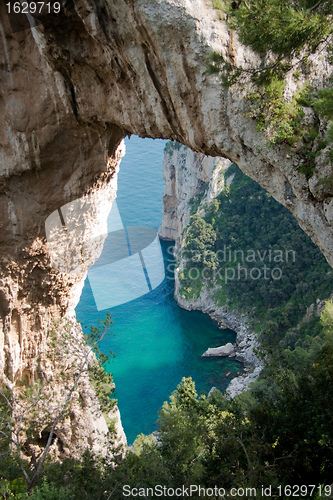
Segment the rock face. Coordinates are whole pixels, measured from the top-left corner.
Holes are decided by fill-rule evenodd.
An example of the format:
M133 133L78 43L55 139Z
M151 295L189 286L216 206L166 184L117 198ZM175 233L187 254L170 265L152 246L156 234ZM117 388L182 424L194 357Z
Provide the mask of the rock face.
M207 75L207 58L212 50L218 51L229 63L247 66L258 62L255 55L240 45L208 0L79 0L63 3L60 14L39 14L37 27L20 31L8 18L5 2L0 4L0 90L0 110L3 120L0 132L0 208L1 212L0 251L1 280L0 303L0 367L7 384L12 385L26 374L35 377L37 360L45 348L45 333L52 321L73 311L85 272L73 276L53 268L46 243L45 220L60 207L81 197L108 187L114 176L120 157L119 144L126 134L132 133L145 137L173 138L201 153L228 158L291 210L301 226L321 249L329 262L333 266L333 195L321 180L328 172L324 154L317 159L317 172L310 180L296 169L304 162L301 152L289 152L285 146L268 147L264 136L256 130L254 120L246 115L245 88L223 89L217 76ZM314 57L310 62L312 82L320 87L331 69L323 59ZM170 219L168 237L173 237L186 220L177 228ZM286 92L289 96L296 87L290 76ZM84 418L94 420L88 411Z
M67 265L67 273L62 272L61 265L51 265L50 252L52 240L46 241L44 214L37 211L35 215L35 227L32 220L32 211L35 206L29 198L29 189L32 200L38 191L38 178L32 186L26 185L26 197L16 203L16 211L10 212L11 200L20 190L25 174L12 178L8 182L8 213L15 215L18 225L31 224L29 231L22 232L14 228L16 245L10 248L10 241L2 245L4 252L1 257L0 380L15 391L26 377L31 384L40 378L41 373L54 383L61 399L61 365L50 366L48 358L48 341L50 332L61 318L71 321L80 295L87 269L98 257L101 252L107 231L106 219L116 194L118 165L125 149L122 143L113 157L109 159L106 171L92 183L86 196L77 200L90 200L81 203L80 220L70 233L67 221L67 231L69 247L80 259L80 267L71 264L66 254L60 260L62 265ZM90 384L87 374L83 374L80 384L80 395L82 404L74 403L71 409L71 418L66 420L61 427L57 428L57 434L69 453L77 457L81 451L88 448L97 453L103 452L109 439L108 428L95 393ZM119 411L117 406L108 420L115 422L116 435L111 438L115 440L115 446L127 443L122 429ZM82 194L75 182L66 185L78 196ZM82 328L75 328L75 335L82 339ZM55 197L51 202L51 207L54 208ZM45 199L45 208L50 200ZM65 201L60 197L59 202ZM94 234L100 235L97 239Z
M224 158L207 156L202 153L195 153L190 149L177 143L168 143L167 149L164 156L163 169L163 174L165 182L165 188L163 198L163 206L164 214L162 224L159 231L159 235L162 239L178 241L189 222L190 218L192 203L209 204L222 190L224 186L224 181L223 172L230 166L231 162Z
M329 170L323 154L317 161L317 173L309 180L296 169L304 161L301 152L292 153L284 146L268 146L262 134L257 131L255 121L246 114L245 89L241 87L225 90L217 77L207 75L207 58L212 49L220 52L226 60L244 67L258 63L256 56L240 45L234 33L230 33L208 0L154 0L142 1L122 0L79 0L70 10L63 7L60 14L39 16L40 25L30 30L13 33L3 5L1 11L3 31L2 86L4 97L0 105L7 126L2 131L2 168L5 175L47 168L58 170L66 177L75 173L79 177L99 166L104 169L107 153L112 154L121 135L130 132L141 136L173 138L197 151L213 156L223 156L238 164L242 170L257 181L279 201L291 210L303 228L321 249L331 264L333 206L332 195L320 180ZM310 76L315 85L321 85L331 70L323 58L313 57ZM285 95L291 95L296 87L291 74Z
M251 373L237 377L231 380L226 390L226 396L231 399L235 397L245 390L247 390L250 384L256 380L259 376L263 366L257 366Z

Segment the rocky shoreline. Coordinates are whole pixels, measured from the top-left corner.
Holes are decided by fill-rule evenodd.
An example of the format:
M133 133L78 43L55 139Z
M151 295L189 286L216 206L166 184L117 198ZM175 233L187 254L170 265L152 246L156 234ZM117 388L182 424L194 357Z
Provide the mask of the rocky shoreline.
M216 197L221 192L225 185L224 173L232 162L225 158L212 158L199 153L195 153L184 146L170 143L169 150L165 152L163 167L164 178L166 183L163 199L164 213L162 224L159 230L160 239L175 240L174 255L178 256L182 246L182 236L186 227L189 223L193 203L199 203L198 210L203 211ZM236 332L236 344L227 355L243 363L245 372L231 380L226 391L227 397L233 398L247 388L259 376L264 364L259 360L255 354L257 343L255 335L249 328L246 315L241 315L236 311L229 311L226 306L218 307L213 300L214 290L203 290L198 300L191 300L183 299L179 294L179 285L178 274L182 269L184 263L180 262L179 268L175 270L175 298L179 306L188 310L199 310L209 315L223 329L228 328ZM216 355L212 350L209 355Z
M234 350L230 351L230 356L243 364L245 373L235 377L230 382L225 392L226 396L231 399L237 396L243 391L248 389L249 385L257 379L264 366L263 362L256 356L255 351L259 344L254 333L250 331L247 320L247 314L238 315L236 310L230 311L226 306L218 307L214 302L212 298L212 291L204 289L199 298L195 300L191 300L183 299L179 294L179 281L176 271L175 276L175 298L179 306L188 310L199 310L208 315L218 323L219 328L224 329L228 328L236 332L236 342L234 346Z

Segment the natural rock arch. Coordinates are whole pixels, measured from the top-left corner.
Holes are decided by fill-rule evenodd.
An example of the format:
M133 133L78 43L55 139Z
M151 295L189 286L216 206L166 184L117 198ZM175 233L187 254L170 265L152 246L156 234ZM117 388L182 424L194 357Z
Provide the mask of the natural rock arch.
M310 180L297 170L302 161L300 154L290 152L286 146L268 146L263 135L256 130L254 119L246 116L245 89L225 90L218 77L207 75L207 59L211 50L218 50L227 59L244 64L255 62L256 56L239 44L207 0L75 0L58 15L45 14L36 28L20 31L13 29L3 3L0 8L1 115L5 123L0 131L1 159L0 205L2 216L0 239L2 340L4 345L0 353L0 370L8 373L33 369L37 354L45 349L45 331L52 320L74 308L84 275L69 276L59 274L51 267L45 239L44 221L55 209L83 195L101 190L112 184L121 155L120 142L128 134L157 138L171 138L207 155L227 157L293 212L300 225L322 251L329 263L333 265L333 194L325 191L319 179L327 174L327 165L317 165L318 171ZM22 349L18 355L8 339L11 331L10 316L13 309L20 318ZM315 77L320 83L327 71L319 59L314 61Z

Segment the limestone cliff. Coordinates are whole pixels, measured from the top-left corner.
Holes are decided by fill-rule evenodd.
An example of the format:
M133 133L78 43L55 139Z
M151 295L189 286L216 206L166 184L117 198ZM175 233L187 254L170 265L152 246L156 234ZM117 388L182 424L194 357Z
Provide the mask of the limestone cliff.
M256 130L255 121L246 113L245 88L223 89L218 76L207 75L207 58L212 50L222 53L227 61L246 66L258 63L255 55L240 45L208 0L78 0L62 3L60 14L39 14L37 26L30 29L12 29L4 2L0 7L0 109L3 119L0 131L0 204L2 213L0 243L1 286L0 301L1 321L1 367L9 384L21 379L24 373L34 377L37 360L44 348L46 331L53 318L64 316L73 309L85 273L72 276L52 268L46 241L45 224L47 217L60 207L90 193L107 188L115 172L120 153L117 148L124 137L131 133L146 137L172 138L201 153L229 158L291 210L301 226L321 249L332 266L333 262L333 194L319 179L328 175L330 167L325 164L325 153L317 161L317 171L310 180L297 170L304 160L300 151L288 151L286 146L268 146L263 135ZM324 58L314 56L310 61L310 80L320 87L331 70ZM289 74L287 94L291 95L297 86ZM320 129L323 134L327 125L321 122ZM93 422L93 416L83 417Z
M11 175L36 168L58 168L54 150L62 150L61 170L65 176L74 165L82 173L95 158L105 166L105 152L112 153L120 136L128 132L143 136L173 138L197 151L210 155L227 157L239 166L293 212L302 227L322 250L332 264L332 193L320 181L331 169L325 163L325 153L317 161L317 172L310 180L296 169L305 161L301 151L292 152L285 146L268 146L263 134L257 131L255 121L246 113L245 88L223 89L219 77L207 75L207 56L214 49L233 63L247 67L259 62L254 54L240 45L235 35L227 30L225 22L212 7L209 0L154 0L142 1L122 0L82 0L72 3L72 9L63 7L60 14L45 14L39 18L40 25L30 30L13 33L2 5L2 90L4 95L2 109L6 124L2 132L3 172ZM321 86L332 70L324 57L313 56L309 63L309 77L315 85ZM292 75L288 75L287 96L296 91L296 85ZM307 121L315 119L307 112Z
M15 226L5 228L13 232L16 239L15 246L10 247L11 241L4 241L2 248L7 251L1 258L1 307L0 330L0 380L15 391L26 378L30 383L46 379L56 386L60 402L63 397L61 370L75 370L75 365L58 362L53 366L48 359L50 333L59 320L71 322L75 316L74 310L79 300L87 270L100 255L107 232L107 217L116 194L117 173L124 148L122 143L107 164L107 170L93 179L86 195L75 201L80 203L80 219L71 233L67 253L60 255L61 264L67 266L67 273L50 259L50 249L57 253L58 248L49 246L53 239L45 240L45 214L37 210L34 214L40 186L49 186L55 193L61 186L60 180L52 179L52 173L48 179L42 175L32 176L33 183L21 191L24 175L16 176L6 181L8 199L5 214L14 218ZM71 406L71 416L55 429L64 451L76 455L88 448L97 453L107 448L107 442L112 439L114 448L127 442L121 424L119 411L116 406L108 418L109 424L114 420L115 434L110 436L99 402L89 380L87 373L83 373L77 395ZM74 197L83 195L76 178L71 182L64 178L63 190L69 189ZM82 330L77 326L71 328L70 336L82 343ZM74 266L70 259L73 249L80 257L80 266ZM11 198L21 192L22 197L14 210ZM23 231L17 230L17 225L29 225ZM50 206L55 207L56 194L52 199ZM58 199L61 203L65 198L61 195ZM45 199L46 207L50 199ZM64 244L64 239L58 239Z

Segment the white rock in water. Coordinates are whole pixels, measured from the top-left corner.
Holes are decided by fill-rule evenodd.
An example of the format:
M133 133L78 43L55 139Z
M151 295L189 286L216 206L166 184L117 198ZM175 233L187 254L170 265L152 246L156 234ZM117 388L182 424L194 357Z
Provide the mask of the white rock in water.
M226 345L217 347L215 348L208 348L207 351L200 357L217 357L221 356L221 357L225 356L229 356L235 353L235 348L233 344L231 343L227 343Z

